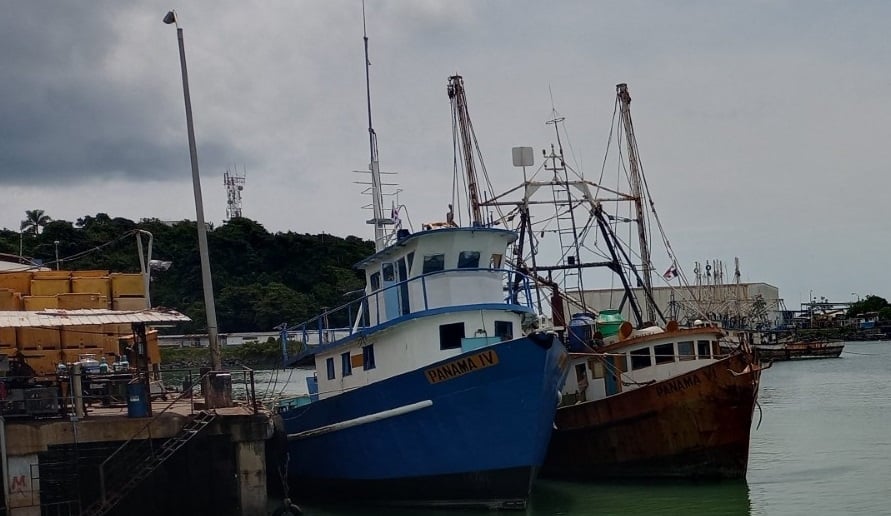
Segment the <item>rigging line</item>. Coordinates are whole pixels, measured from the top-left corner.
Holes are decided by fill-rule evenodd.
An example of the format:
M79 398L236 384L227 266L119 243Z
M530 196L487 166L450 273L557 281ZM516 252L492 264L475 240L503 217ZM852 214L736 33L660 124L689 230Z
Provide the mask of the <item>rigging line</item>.
M138 230L130 230L115 239L104 243L87 250L76 253L73 255L59 259L58 262L73 261L91 253L97 252L104 248L133 235L138 233ZM49 263L55 263L54 261Z

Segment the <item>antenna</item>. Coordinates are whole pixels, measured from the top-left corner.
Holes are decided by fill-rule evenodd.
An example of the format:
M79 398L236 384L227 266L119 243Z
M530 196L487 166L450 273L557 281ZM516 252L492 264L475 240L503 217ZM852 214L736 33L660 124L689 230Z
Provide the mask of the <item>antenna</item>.
M368 123L368 127L370 150L370 159L369 170L371 177L371 189L373 218L366 222L374 225L375 237L375 247L378 252L386 247L388 238L385 226L395 224L391 218L385 218L383 214L383 186L381 182L381 175L379 165L377 139L372 123L370 84L370 65L368 45L369 39L367 35L365 20L365 5L364 0L362 5L363 27L363 34L365 58L365 65Z
M226 219L229 220L235 218L242 217L242 198L241 194L244 189L246 178L246 174L244 171L239 175L236 167L235 174L228 170L224 173L224 185L227 191L227 196Z

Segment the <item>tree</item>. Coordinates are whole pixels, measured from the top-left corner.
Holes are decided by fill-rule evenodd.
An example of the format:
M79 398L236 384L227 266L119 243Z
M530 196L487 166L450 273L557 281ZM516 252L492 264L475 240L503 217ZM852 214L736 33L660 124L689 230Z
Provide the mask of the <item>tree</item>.
M35 234L36 235L40 234L42 228L52 221L50 217L46 215L44 210L40 209L33 210L26 210L26 218L21 223L21 231Z
M848 311L848 316L851 317L870 312L877 312L889 306L887 300L879 296L869 295L863 299L852 304Z

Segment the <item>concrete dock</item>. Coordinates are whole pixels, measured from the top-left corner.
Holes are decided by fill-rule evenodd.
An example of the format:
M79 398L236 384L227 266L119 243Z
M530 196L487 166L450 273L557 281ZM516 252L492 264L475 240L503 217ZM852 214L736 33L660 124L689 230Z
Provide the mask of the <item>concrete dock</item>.
M205 400L197 398L185 398L174 401L152 401L150 417L128 417L128 406L88 407L84 417L69 416L39 419L0 418L0 453L3 457L4 500L7 514L17 516L97 514L191 514L252 515L265 514L267 509L265 444L273 433L272 413L251 403L205 410Z

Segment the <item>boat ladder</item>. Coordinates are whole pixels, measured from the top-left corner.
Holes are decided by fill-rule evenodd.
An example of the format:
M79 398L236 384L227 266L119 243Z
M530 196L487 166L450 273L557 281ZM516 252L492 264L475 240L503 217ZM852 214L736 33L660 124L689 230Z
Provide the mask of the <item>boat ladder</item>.
M153 446L151 439L131 439L118 448L100 467L101 498L80 513L84 516L102 516L110 511L129 493L166 461L211 423L216 416L213 412L201 411L196 414L179 432L159 446Z

